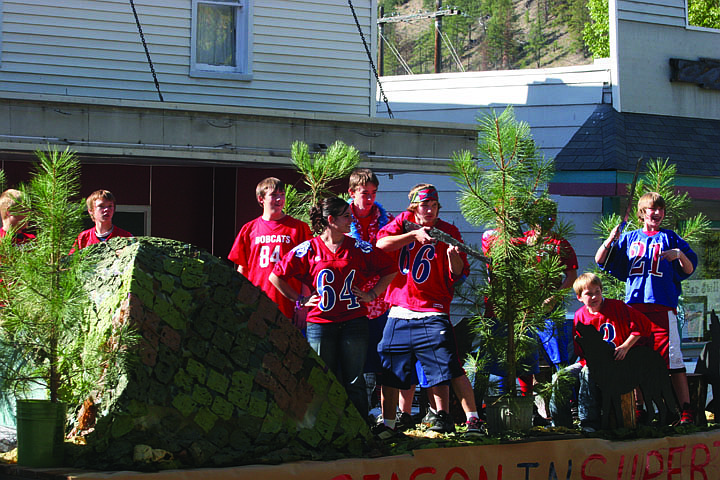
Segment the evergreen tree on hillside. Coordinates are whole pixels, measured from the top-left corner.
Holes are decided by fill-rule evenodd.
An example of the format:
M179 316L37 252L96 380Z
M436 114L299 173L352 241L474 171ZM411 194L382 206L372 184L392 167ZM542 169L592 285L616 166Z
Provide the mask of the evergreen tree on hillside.
M536 17L532 23L530 29L528 36L528 46L533 54L533 58L537 68L540 68L540 60L542 56L542 50L545 43L544 24L543 17L539 9L540 5L538 2L538 12Z
M483 63L498 69L510 69L515 59L518 49L516 34L516 20L512 0L482 0L481 7L483 17L487 19L486 23L485 36L483 40L483 53L485 58Z
M568 2L569 18L567 23L568 25L568 31L571 37L571 45L574 51L581 51L585 49L584 34L585 25L591 21L590 12L588 8L588 0L571 0Z

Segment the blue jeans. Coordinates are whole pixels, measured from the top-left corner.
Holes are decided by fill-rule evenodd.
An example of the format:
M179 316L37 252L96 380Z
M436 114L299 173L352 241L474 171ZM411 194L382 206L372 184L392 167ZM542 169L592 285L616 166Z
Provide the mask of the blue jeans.
M335 375L344 387L350 400L355 406L364 420L368 414L368 400L363 372L366 358L368 341L368 320L366 316L347 321L334 323L307 323L307 339L310 345Z
M578 362L560 370L567 373L579 384L578 391L578 416L580 420L581 426L588 426L599 429L600 425L600 392L598 388L591 378L591 374L587 366L584 366ZM561 426L571 428L573 424L569 400L569 398L557 398L553 392L550 402L549 409L555 426Z

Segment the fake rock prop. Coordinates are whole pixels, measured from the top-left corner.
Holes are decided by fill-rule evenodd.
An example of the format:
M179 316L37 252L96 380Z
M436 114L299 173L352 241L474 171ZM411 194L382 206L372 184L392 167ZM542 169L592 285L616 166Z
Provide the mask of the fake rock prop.
M86 445L76 448L75 465L106 469L198 467L282 462L303 459L323 460L364 454L371 439L367 425L347 398L343 389L302 336L267 297L241 275L211 255L181 242L146 237L130 239L118 238L87 248L86 259L94 268L85 285L92 298L91 324L108 326L129 322L137 334L139 358L128 366L122 366L114 388L99 383L94 402L95 427L78 422L85 433Z

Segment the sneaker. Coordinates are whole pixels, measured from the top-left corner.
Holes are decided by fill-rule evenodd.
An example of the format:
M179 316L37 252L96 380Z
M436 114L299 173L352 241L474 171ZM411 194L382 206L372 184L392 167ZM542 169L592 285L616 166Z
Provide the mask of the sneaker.
M407 430L414 429L416 425L412 417L409 413L403 412L398 412L396 419L396 429L399 433Z
M386 440L391 439L399 435L398 431L389 427L383 423L379 423L371 428L371 433L377 438L381 440Z
M540 414L536 405L533 405L533 415L532 420L533 426L537 427L538 426L549 426L551 422Z
M694 424L694 420L695 412L687 402L683 406L680 421L680 425L690 425Z
M437 418L437 414L432 412L429 408L426 414L421 421L421 424L429 428L430 427L435 423Z
M483 436L487 434L487 430L485 424L477 417L472 417L470 420L466 421L466 431L464 435L467 437Z
M443 410L441 410L436 414L434 423L430 426L429 430L434 431L440 433L455 433L455 427L451 417L448 413Z

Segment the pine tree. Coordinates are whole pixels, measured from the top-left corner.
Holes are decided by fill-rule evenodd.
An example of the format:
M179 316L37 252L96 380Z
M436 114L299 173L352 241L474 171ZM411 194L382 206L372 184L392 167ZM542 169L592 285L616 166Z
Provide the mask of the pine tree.
M28 229L35 233L36 238L20 246L13 245L11 232L0 241L0 277L2 281L0 300L4 306L0 311L0 344L14 353L16 361L0 362L0 376L5 387L18 394L47 387L51 401L81 402L97 385L106 372L113 356L128 352L114 352L106 332L93 332L92 326L86 324L83 310L88 304L79 276L83 274L82 252L68 255L78 232L82 230L82 216L86 207L78 197L80 164L73 152L52 150L37 153L38 161L28 185L18 187L22 194L14 208L27 213Z
M311 155L307 144L297 141L292 144L291 151L292 162L297 170L303 177L303 181L309 190L302 192L289 185L286 188L286 202L285 213L310 224L310 209L324 198L336 195L332 190L332 183L349 175L359 162L359 154L356 148L337 140L325 153Z
M512 0L483 0L481 10L483 17L487 19L485 23L485 36L483 40L486 62L498 68L510 69L516 57L518 47L516 37L516 21Z
M453 176L460 189L459 203L463 215L470 224L495 229L495 240L490 252L489 281L478 289L477 295L488 299L493 308L494 318L487 318L479 311L474 311L473 322L483 342L482 356L486 362L497 362L504 367L506 378L516 378L519 362L538 347L532 334L545 325L545 318L550 318L559 323L565 319L561 308L550 313L545 310L544 301L549 298L561 299L565 292L558 289L563 269L557 255L544 253L544 236L533 245L515 241L526 230L534 227L552 204L548 197L547 185L553 173L553 162L541 156L530 134L529 124L514 119L513 109L509 107L498 117L494 113L478 120L479 134L477 158L467 151L455 154L452 160ZM511 395L516 395L515 382L509 382L512 389Z
M538 9L537 15L530 28L528 39L528 45L533 54L537 69L540 68L540 60L542 56L542 50L545 43L545 35L543 31L544 24L541 13Z

